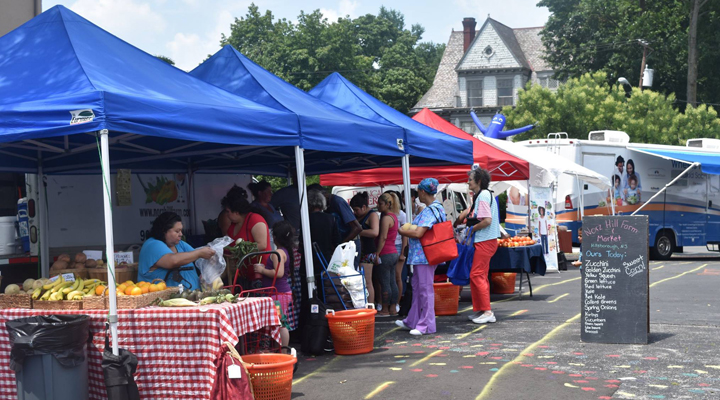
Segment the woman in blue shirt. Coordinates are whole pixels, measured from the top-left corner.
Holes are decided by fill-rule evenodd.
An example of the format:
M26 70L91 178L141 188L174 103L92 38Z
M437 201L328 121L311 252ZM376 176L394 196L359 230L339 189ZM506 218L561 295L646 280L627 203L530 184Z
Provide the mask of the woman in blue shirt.
M167 286L177 286L181 284L187 290L200 289L200 282L198 273L193 263L200 258L210 259L216 252L208 246L195 249L182 240L182 231L183 227L180 216L172 212L163 212L153 222L149 238L144 243L141 250L139 260L138 281L151 281L158 278L164 280Z
M432 229L433 225L447 220L443 205L435 199L439 182L433 178L426 178L421 181L417 188L419 199L426 207L413 219L413 224L418 226L415 230L407 229L402 229L397 232L408 239L408 249L407 264L413 265L414 271L411 284L413 291L412 305L405 320L397 320L395 324L404 329L410 330L411 335L418 336L436 332L434 305L434 275L437 265L429 265L421 244L420 239L428 229Z

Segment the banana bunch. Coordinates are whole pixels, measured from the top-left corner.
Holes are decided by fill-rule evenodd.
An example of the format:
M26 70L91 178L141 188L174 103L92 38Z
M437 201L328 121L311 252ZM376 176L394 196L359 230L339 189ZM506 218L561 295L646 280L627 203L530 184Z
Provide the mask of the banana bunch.
M48 301L73 300L81 300L86 296L91 296L95 295L95 288L99 285L105 283L97 279L84 280L78 277L75 281L66 281L61 275L57 280L34 290L31 296L33 300Z

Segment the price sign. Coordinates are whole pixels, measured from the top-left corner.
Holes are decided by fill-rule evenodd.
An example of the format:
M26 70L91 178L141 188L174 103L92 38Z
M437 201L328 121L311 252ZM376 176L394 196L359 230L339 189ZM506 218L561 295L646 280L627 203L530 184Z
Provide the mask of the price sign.
M133 253L131 252L117 252L114 254L115 260L115 265L118 266L123 263L130 264L134 263L133 257Z
M73 273L66 273L62 274L63 279L67 282L73 282L75 281L75 277Z

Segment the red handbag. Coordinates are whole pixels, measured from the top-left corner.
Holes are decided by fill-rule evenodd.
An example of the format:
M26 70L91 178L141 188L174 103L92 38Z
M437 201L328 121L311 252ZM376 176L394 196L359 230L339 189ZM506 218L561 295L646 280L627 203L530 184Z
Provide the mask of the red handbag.
M437 265L454 259L458 257L458 252L453 229L452 223L444 218L442 222L437 212L434 207L428 205L438 222L428 229L420 239L421 244L429 265Z
M223 351L216 361L216 374L210 398L214 400L253 400L254 396L251 379L241 357L230 343L226 342L227 350ZM231 378L228 370L230 366L235 366L241 368L242 378Z

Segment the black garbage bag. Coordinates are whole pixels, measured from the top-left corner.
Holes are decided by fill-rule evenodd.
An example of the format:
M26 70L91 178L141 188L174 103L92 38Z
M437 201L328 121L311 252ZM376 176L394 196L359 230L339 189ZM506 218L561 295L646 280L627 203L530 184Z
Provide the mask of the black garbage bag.
M325 316L326 310L326 305L316 297L309 300L310 312L309 316L303 331L303 336L301 346L302 352L309 355L320 355L324 354L325 350L330 334L328 322Z
M16 372L21 371L24 359L30 356L51 354L63 367L72 368L84 362L86 357L84 351L88 343L93 339L89 328L90 317L86 315L43 315L16 319L7 321L6 325L11 343L10 368Z
M138 362L137 357L128 350L120 348L117 356L112 353L112 349L109 343L109 333L106 329L105 342L105 347L103 355L102 364L104 379L108 396L108 400L140 400L139 390L133 376L137 368Z

